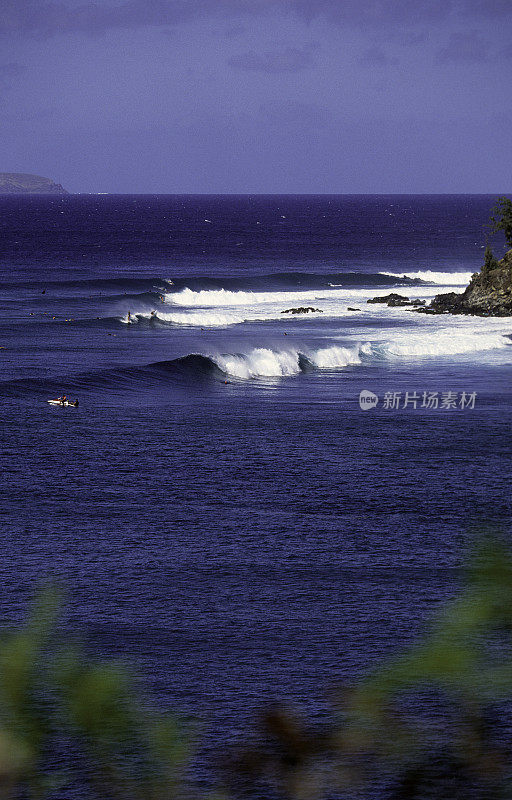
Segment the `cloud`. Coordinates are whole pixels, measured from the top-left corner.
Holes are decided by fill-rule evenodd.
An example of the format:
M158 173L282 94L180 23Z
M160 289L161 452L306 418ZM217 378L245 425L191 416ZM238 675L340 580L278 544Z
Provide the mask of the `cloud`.
M298 103L282 101L278 103L270 101L262 104L259 109L258 118L264 120L264 126L272 125L281 130L284 124L287 129L291 127L296 130L305 129L325 129L339 125L338 114L328 107L314 103L302 102Z
M482 38L481 34L476 31L469 32L457 32L450 35L448 42L446 46L438 50L436 60L437 64L458 63L481 63L487 60L490 49L490 44Z
M458 4L456 0L424 0L417 2L410 0L292 0L292 4L297 11L309 20L322 16L336 24L348 24L378 26L385 24L410 24L417 25L422 23L443 20L449 15L454 3Z
M509 0L465 0L462 7L464 12L470 15L490 19L502 17L512 17L512 6Z
M217 2L209 3L205 0L126 0L120 3L113 0L100 0L101 4L93 2L78 4L63 0L2 0L0 7L0 32L30 34L44 37L71 32L81 32L91 34L99 33L118 28L140 28L150 26L166 26L191 20L205 15L214 16L218 13L222 16L222 8L233 3Z
M17 78L27 71L27 67L21 64L13 62L7 63L0 63L0 89L3 91L11 88L15 82L16 77Z
M373 27L389 24L409 25L415 27L427 23L434 23L452 19L475 18L492 21L500 18L512 20L512 3L508 0L297 0L289 0L288 5L310 20L323 16L337 24L354 24Z
M7 78L16 77L24 73L28 68L18 63L10 62L12 63L6 63L0 64L0 78Z
M241 36L246 33L246 28L241 25L234 25L226 29L223 33L226 39L233 39Z
M381 47L375 46L365 50L359 59L359 63L364 66L377 67L395 66L399 64L399 60L397 58L389 56Z
M253 50L234 56L228 60L228 64L235 69L243 71L253 71L271 74L286 73L296 73L316 66L316 61L314 55L317 49L317 45L306 45L302 48L288 46L281 49L263 53L259 53Z
M417 47L428 42L429 36L426 29L414 30L407 28L402 28L395 27L386 31L379 30L378 42L384 41L392 45L397 45L401 47Z
M512 3L508 0L423 0L417 3L410 0L100 0L96 2L76 0L0 0L0 33L30 35L45 37L71 32L95 34L118 28L164 27L198 19L216 19L230 22L270 11L289 12L310 21L322 17L333 24L377 27L384 25L406 25L415 26L443 21L449 18L512 19Z

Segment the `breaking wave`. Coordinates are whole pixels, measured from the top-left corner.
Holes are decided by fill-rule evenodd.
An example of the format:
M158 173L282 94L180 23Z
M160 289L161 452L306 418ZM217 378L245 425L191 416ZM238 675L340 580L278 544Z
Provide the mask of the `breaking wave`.
M262 377L283 377L309 371L316 368L321 369L338 370L348 366L360 363L358 348L352 350L344 347L333 346L309 352L303 352L291 350L277 351L267 348L257 348L245 354L223 355L214 357L215 361L223 372L237 378L244 379Z
M423 271L401 274L384 272L379 274L388 276L394 279L407 279L413 281L417 281L421 283L433 284L441 286L466 286L471 278L472 272L446 272L430 271Z
M271 290L316 289L326 288L331 284L347 287L374 287L392 285L412 286L421 284L421 279L382 272L375 273L369 272L314 273L294 271L246 275L231 275L215 278L206 275L167 277L152 275L141 277L128 276L107 277L99 276L86 278L74 277L64 274L58 279L49 279L45 277L23 280L0 280L0 289L65 290L74 289L79 292L99 292L118 291L132 292L181 290L188 287L196 291L223 289L230 291L260 291L266 288Z
M116 392L157 390L171 383L179 385L212 381L224 382L228 379L244 381L254 379L284 378L314 371L341 371L364 364L398 360L413 360L417 362L427 358L442 358L447 356L512 347L512 337L500 331L470 331L456 338L449 330L428 333L411 331L392 340L358 342L351 346L333 345L316 348L302 348L274 349L270 347L255 347L247 352L210 354L192 353L178 358L141 365L132 365L65 376L29 377L0 383L0 395L14 397L34 396L47 397L59 392L64 385L68 394L77 396L100 390L108 390Z
M470 353L501 349L512 346L511 339L502 331L476 330L468 331L460 330L456 336L452 330L437 330L433 332L422 331L411 331L392 340L387 340L379 342L367 342L361 346L361 354L367 357L379 359L409 359L440 358Z
M66 376L40 378L36 377L19 379L0 383L0 395L22 396L26 393L44 395L53 394L65 386L68 394L81 393L107 389L121 391L139 390L166 385L169 381L181 383L211 380L224 380L228 378L243 380L259 378L278 378L296 375L314 370L338 370L360 363L358 347L352 349L335 345L314 350L275 350L263 347L255 348L246 353L209 355L194 353L175 359L150 363L145 365L133 365Z
M256 305L276 303L288 303L292 302L305 303L309 301L337 299L341 297L342 293L332 289L282 292L278 291L264 292L230 291L223 289L194 291L186 288L178 293L167 293L164 298L168 304L189 307L255 306Z

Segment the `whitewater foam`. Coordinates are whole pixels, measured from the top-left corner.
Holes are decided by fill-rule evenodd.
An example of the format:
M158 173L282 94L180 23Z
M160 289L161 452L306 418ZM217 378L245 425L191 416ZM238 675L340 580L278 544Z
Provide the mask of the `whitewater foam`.
M401 273L382 272L378 273L398 279L405 277L412 280L420 280L429 283L433 283L442 286L466 286L471 279L472 273L468 272L446 272L430 271L425 271Z
M407 359L441 358L457 355L497 350L512 346L510 340L503 330L463 330L444 329L433 331L429 331L422 328L401 333L392 339L387 338L380 341L365 342L361 347L361 352L364 356L376 358Z
M350 349L345 347L335 346L331 346L326 348L322 348L311 354L309 357L312 363L320 369L339 369L351 365L361 363L359 348Z
M301 319L336 318L350 317L363 313L368 316L376 316L380 319L408 314L405 308L376 305L368 305L366 301L375 295L375 291L367 289L329 290L302 293L265 293L264 300L258 303L259 293L243 293L226 292L223 296L227 304L222 306L218 292L214 293L220 304L208 306L197 302L196 306L176 308L179 304L167 303L153 309L155 317L164 322L179 325L202 327L226 327L247 322L270 321L293 322ZM292 305L312 305L319 306L319 311L311 312L303 316L282 313ZM422 287L420 297L428 301L438 293L438 287ZM132 313L132 318L136 316L148 319L153 315L146 308ZM236 295L239 302L229 305L228 301L231 295ZM201 295L204 302L209 291L191 293L195 296ZM242 302L242 295L252 301L257 300L253 304ZM414 297L418 297L418 293L414 292Z
M234 377L245 379L257 377L278 377L298 374L301 370L299 363L298 352L278 352L265 348L257 348L246 354L224 355L213 358L222 371Z
M180 292L166 293L165 300L169 305L176 305L190 307L198 306L203 308L223 306L254 306L262 304L281 303L312 300L338 298L342 296L342 292L329 289L316 289L293 291L274 291L262 292L232 291L223 289L215 290L203 290L195 291L184 287Z
M298 374L303 371L307 365L324 370L338 370L348 366L361 363L358 348L353 349L334 345L316 350L275 350L268 348L256 348L247 353L233 354L224 354L211 357L223 372L240 379L245 379L261 377L284 377Z

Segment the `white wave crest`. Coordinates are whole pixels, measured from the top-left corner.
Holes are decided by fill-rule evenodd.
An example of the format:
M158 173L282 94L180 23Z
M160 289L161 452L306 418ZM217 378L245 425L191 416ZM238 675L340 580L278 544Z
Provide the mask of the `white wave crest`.
M280 350L276 351L269 348L256 348L248 353L236 354L226 354L212 357L223 372L240 379L246 379L262 377L284 377L298 374L302 371L301 364L301 357L318 369L333 370L360 363L358 349L351 349L334 345L314 351Z
M308 356L312 363L320 369L338 369L353 364L359 364L361 361L358 348L354 349L336 346L332 346L327 348L322 348Z
M178 325L185 325L197 327L223 327L243 323L246 319L245 315L238 313L209 310L199 312L169 313L158 310L156 314L157 319ZM150 317L146 313L145 317Z
M425 271L400 273L382 272L378 274L394 277L398 279L405 277L409 279L417 280L418 279L427 282L445 286L466 286L471 279L472 273L468 272L446 272L430 271Z
M279 303L320 299L333 299L341 297L341 292L332 289L314 290L256 292L220 290L205 290L195 291L185 288L178 292L165 294L165 301L170 305L177 305L190 307L241 306L252 306L270 303Z
M224 355L215 357L215 361L224 372L235 377L243 379L258 377L272 377L287 376L297 374L301 371L297 352L275 351L265 348L257 348L246 354Z
M367 342L361 348L361 352L368 357L383 358L402 358L406 359L439 358L468 353L498 349L510 346L510 341L502 332L477 331L469 332L459 331L455 336L453 330L437 331L433 333L427 333L423 330L403 335L396 339L379 342Z

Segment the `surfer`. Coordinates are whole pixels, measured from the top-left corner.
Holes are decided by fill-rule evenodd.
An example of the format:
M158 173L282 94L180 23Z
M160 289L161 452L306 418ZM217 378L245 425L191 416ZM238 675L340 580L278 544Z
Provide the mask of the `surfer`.
M127 316L127 324L131 324L131 313L132 312L128 311Z
M77 407L79 406L79 401L77 397L74 402L69 400L65 394L64 394L54 400L48 400L48 403L55 405Z

